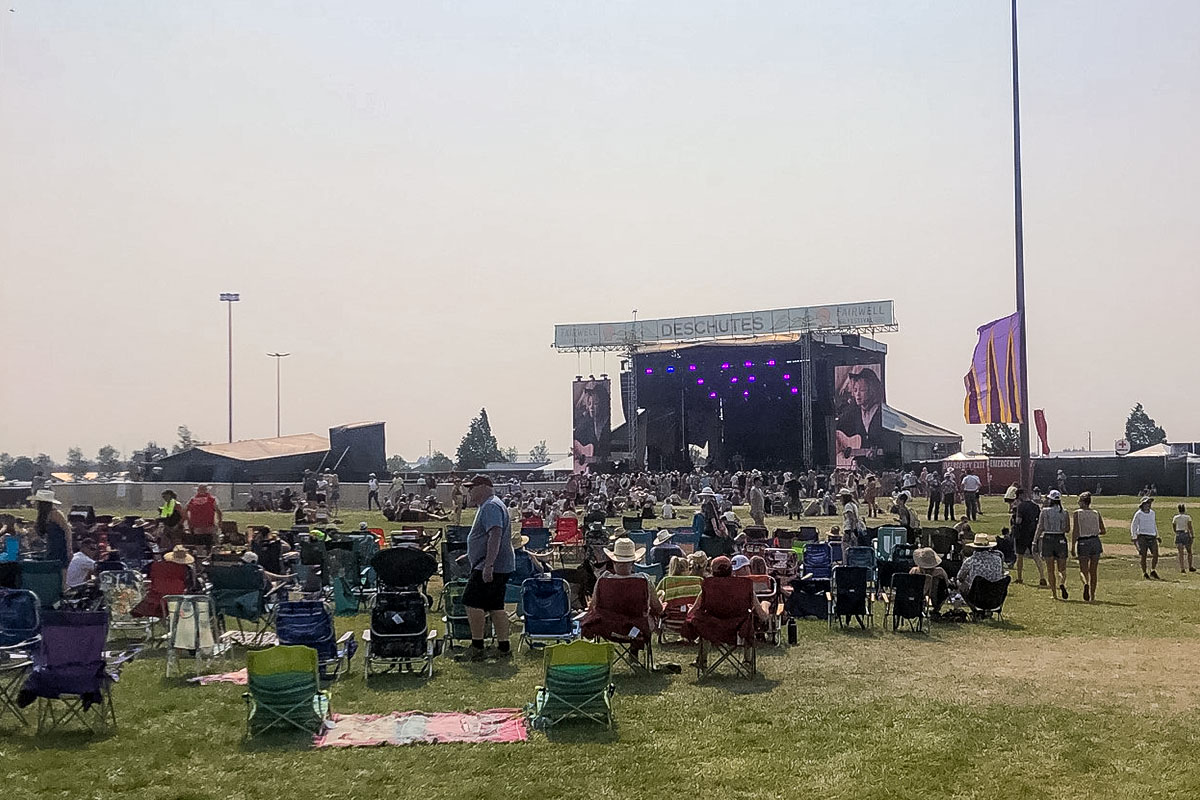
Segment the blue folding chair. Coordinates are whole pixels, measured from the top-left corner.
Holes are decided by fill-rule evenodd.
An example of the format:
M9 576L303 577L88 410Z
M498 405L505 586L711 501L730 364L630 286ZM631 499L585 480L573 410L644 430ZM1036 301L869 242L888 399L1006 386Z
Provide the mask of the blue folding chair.
M843 562L843 543L840 541L832 541L828 543L830 548L832 561L839 564Z
M878 560L891 560L892 552L897 545L907 544L907 529L899 526L883 526L878 529L875 541L875 549Z
M332 682L344 668L347 672L358 645L352 632L348 631L339 638L335 638L333 616L322 601L292 601L279 603L276 614L276 633L280 645L300 645L310 647L317 651L319 672L322 681Z
M699 535L690 527L676 528L672 530L672 541L687 553L694 552L699 544Z
M564 579L547 576L539 576L525 580L522 586L522 605L525 611L524 626L518 645L518 650L523 645L530 649L558 643L569 643L579 637L579 623L572 614L568 584Z
M819 532L817 528L812 526L801 526L797 534L796 539L802 542L815 542L819 540Z
M38 597L42 609L49 609L54 607L62 597L63 587L63 579L62 566L56 561L27 561L20 562L21 578L21 588L31 591Z
M534 558L527 552L521 550L516 553L515 570L510 576L506 585L505 596L505 603L517 604L516 614L519 619L524 615L522 603L523 585L526 580L541 573Z
M651 575L654 579L655 585L664 578L665 570L664 565L661 561L649 564L634 563L634 571L637 573Z
M41 629L38 597L30 591L20 590L0 589L0 718L10 712L22 725L28 724L17 702L17 694L32 664L32 653L39 645Z
M691 527L698 540L704 533L707 526L706 519L702 513L698 512L694 514Z
M877 579L877 563L875 551L872 547L861 546L847 548L845 562L846 566L861 567L868 570L868 582L871 588L877 592L880 588Z
M801 569L801 576L807 579L827 579L832 577L832 550L828 543L809 543L805 547Z
M529 541L526 545L526 548L538 553L543 553L548 552L551 535L549 530L543 526L536 528L522 528L522 534L529 537Z
M650 547L656 532L635 530L633 531L626 531L625 535L633 541L636 547L648 549Z

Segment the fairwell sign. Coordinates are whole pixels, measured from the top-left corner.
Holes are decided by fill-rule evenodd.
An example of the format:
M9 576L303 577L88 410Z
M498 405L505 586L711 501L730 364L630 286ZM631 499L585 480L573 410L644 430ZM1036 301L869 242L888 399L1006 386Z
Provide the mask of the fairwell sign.
M687 342L813 331L833 331L895 326L893 300L875 302L842 304L726 314L721 314L626 322L556 325L554 347L560 349L631 346L670 342Z

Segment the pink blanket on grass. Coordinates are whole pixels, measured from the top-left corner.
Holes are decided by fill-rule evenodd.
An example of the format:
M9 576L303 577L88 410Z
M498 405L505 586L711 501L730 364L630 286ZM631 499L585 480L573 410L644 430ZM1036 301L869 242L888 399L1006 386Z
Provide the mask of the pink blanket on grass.
M206 675L189 678L189 682L194 682L204 686L216 683L232 683L238 685L248 685L248 676L246 667L236 671L226 673Z
M456 742L490 742L501 743L525 741L529 736L523 713L520 709L494 709L476 713L448 713L394 712L387 714L332 714L333 724L314 737L315 747L359 747L363 746L425 744Z

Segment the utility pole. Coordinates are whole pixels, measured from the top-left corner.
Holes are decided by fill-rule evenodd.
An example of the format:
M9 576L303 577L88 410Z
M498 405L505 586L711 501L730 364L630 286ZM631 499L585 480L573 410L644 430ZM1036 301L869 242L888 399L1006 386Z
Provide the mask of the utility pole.
M1028 392L1028 360L1023 243L1023 225L1019 89L1018 31L1017 0L1011 0L1012 95L1013 99L1014 187L1016 294L1016 307L1018 315L1020 342L1018 386L1021 418L1020 427L1020 485L1027 490L1032 486L1032 464L1030 456L1030 418Z
M240 293L221 293L219 297L220 301L228 303L228 313L228 442L233 443L233 407L232 374L232 304L240 300Z
M283 358L290 356L290 353L282 353L277 352L266 354L275 360L276 365L277 389L277 430L276 437L281 437L281 391L280 368L280 363Z

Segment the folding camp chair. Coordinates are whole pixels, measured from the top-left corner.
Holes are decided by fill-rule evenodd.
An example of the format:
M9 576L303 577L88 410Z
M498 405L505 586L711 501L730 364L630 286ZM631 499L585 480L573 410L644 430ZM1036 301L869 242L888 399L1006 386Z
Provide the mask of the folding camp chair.
M134 617L131 612L141 604L145 597L146 591L141 573L131 570L115 571L102 572L98 578L98 584L111 615L109 629L110 638L138 638L144 644L149 644L153 636L153 625L159 621L159 617L151 616Z
M571 553L573 561L581 561L583 556L584 542L583 536L579 528L579 523L578 519L568 517L558 519L554 536L550 543L553 553L557 554L560 565L565 566L567 554Z
M221 639L215 604L210 595L167 595L162 604L168 629L162 640L166 649L166 678L179 673L180 655L185 654L195 659L196 674L205 674L218 659L229 662L233 651L233 644Z
M128 651L112 658L105 651L109 616L107 611L45 611L42 615L41 641L33 656L33 667L19 695L22 704L38 700L38 734L76 722L92 733L112 731L117 723L110 691L111 684L116 680L121 666L137 652Z
M703 536L707 530L707 520L703 513L697 512L693 515L691 527L698 541Z
M443 621L446 625L445 644L448 649L454 649L457 642L470 642L472 638L467 611L462 599L467 584L467 580L457 580L445 585L442 595L442 603L444 612ZM485 618L485 640L495 639L490 613Z
M700 592L703 580L700 576L685 575L681 576L666 576L659 582L657 590L663 594L664 613L660 621L658 640L663 643L667 634L672 634L681 637L688 613Z
M875 547L877 558L882 561L891 560L893 549L898 545L907 544L907 529L899 526L882 526L877 531L875 542Z
M755 617L754 606L756 602L752 580L747 577L711 577L704 579L699 599L690 612L684 631L689 639L697 638L701 639L700 652L696 661L698 679L716 674L722 665L732 666L737 674L752 679L756 673ZM715 652L716 660L710 660L705 656L706 645L710 645ZM743 647L745 651L744 660L738 657Z
M927 577L920 574L898 573L892 575L888 600L893 632L897 631L905 624L911 631L922 632L929 617L927 610L927 599L925 590Z
M645 574L651 576L656 584L664 578L665 574L665 568L663 562L655 562L650 564L634 563L634 571L639 574Z
M530 527L522 529L521 534L529 537L529 541L526 545L526 549L539 554L546 553L550 546L551 533L546 527Z
M800 572L804 578L826 579L831 577L833 566L832 550L828 543L808 543L805 548Z
M348 631L336 639L333 616L322 601L292 601L279 603L276 615L276 633L280 645L300 645L310 647L317 651L321 680L328 682L336 680L343 668L348 672L353 656L357 650L357 644L353 632Z
M652 531L644 531L638 530L632 531L626 530L623 535L633 541L636 547L645 549L648 551L651 546L656 533Z
M699 535L690 527L672 529L672 541L682 549L685 554L690 554L695 551L699 543Z
M124 525L118 528L110 528L107 535L107 541L109 546L117 551L121 561L131 569L140 570L148 558L149 551L147 538L144 529Z
M21 588L31 591L38 597L42 609L50 609L55 607L62 598L63 590L63 568L61 564L55 561L26 561L19 562L21 578Z
M524 580L522 587L522 605L524 609L524 627L518 643L518 649L523 645L530 648L574 641L580 634L580 626L571 611L569 588L565 580L548 576L539 576Z
M132 617L153 617L165 619L167 615L164 610L164 597L189 594L190 568L186 565L164 560L151 563L148 570L149 588L141 603L130 612Z
M217 613L226 631L225 637L235 639L244 646L257 647L272 643L271 629L274 623L275 605L270 604L261 567L255 564L211 565L207 572ZM226 621L231 616L237 625L237 633L229 631ZM250 631L245 630L244 623L249 623L252 627Z
M377 591L371 613L370 628L362 633L366 649L364 657L364 682L374 674L392 671L415 673L419 670L428 677L432 677L437 631L428 629L427 618L428 601L423 590L429 579L437 570L437 561L431 553L411 548L389 548L378 552L370 562L377 578ZM465 609L460 601L466 581L456 581L446 585L443 595L448 618L461 620L470 638Z
M335 614L355 614L360 610L363 596L361 592L361 569L351 541L327 542L326 561Z
M642 525L643 521L640 516L622 516L622 528L627 532L642 531Z
M611 728L613 719L612 700L616 690L612 680L614 653L612 644L579 640L568 644L559 644L546 647L543 658L544 668L544 683L537 687L533 708L533 725L538 728L548 728L568 718L579 718L601 723Z
M952 528L943 527L930 531L930 546L936 553L944 559L956 560L960 549L959 534Z
M754 586L755 599L760 603L764 602L768 603L769 615L765 626L759 625L757 632L766 641L777 646L781 644L781 640L782 608L779 601L780 593L778 584L774 578L769 575L751 575L750 578Z
M27 722L17 702L17 693L33 663L32 654L39 645L41 629L39 614L39 599L28 590L0 589L0 718L9 712L24 726Z
M817 528L813 526L801 526L798 531L796 537L797 540L803 542L817 542L819 539L819 532Z
M799 557L792 549L776 548L768 548L764 557L767 563L768 573L782 584L787 583L799 575Z
M796 578L790 582L790 591L785 598L785 612L789 618L800 619L817 619L826 620L828 616L828 601L827 596L830 590L831 581L827 578Z
M874 548L867 546L854 546L847 549L845 555L845 566L862 567L868 570L868 588L878 595L880 588L877 577L877 561Z
M992 581L976 576L964 597L967 603L973 609L972 619L976 621L994 616L998 619L1003 620L1002 613L1012 576L1006 575L1000 581Z
M250 651L247 655L248 690L243 696L247 705L247 737L259 735L275 728L286 730L293 728L309 734L317 733L330 721L328 692L320 690L319 662L317 651L310 647L298 646L275 646L264 650Z
M833 569L830 592L827 596L828 602L828 622L832 629L835 619L840 627L848 626L852 620L856 621L862 629L866 629L873 621L871 598L867 588L868 572L865 568L859 567L840 566Z
M651 671L653 667L652 635L654 626L649 613L650 582L639 575L624 577L606 575L598 579L594 588L592 604L580 622L582 636L595 639L605 639L613 644L617 657L635 671Z
M515 555L515 567L506 584L505 599L505 604L514 604L516 608L515 614L517 618L524 617L523 602L523 586L525 581L541 573L541 569L530 553L520 550Z

